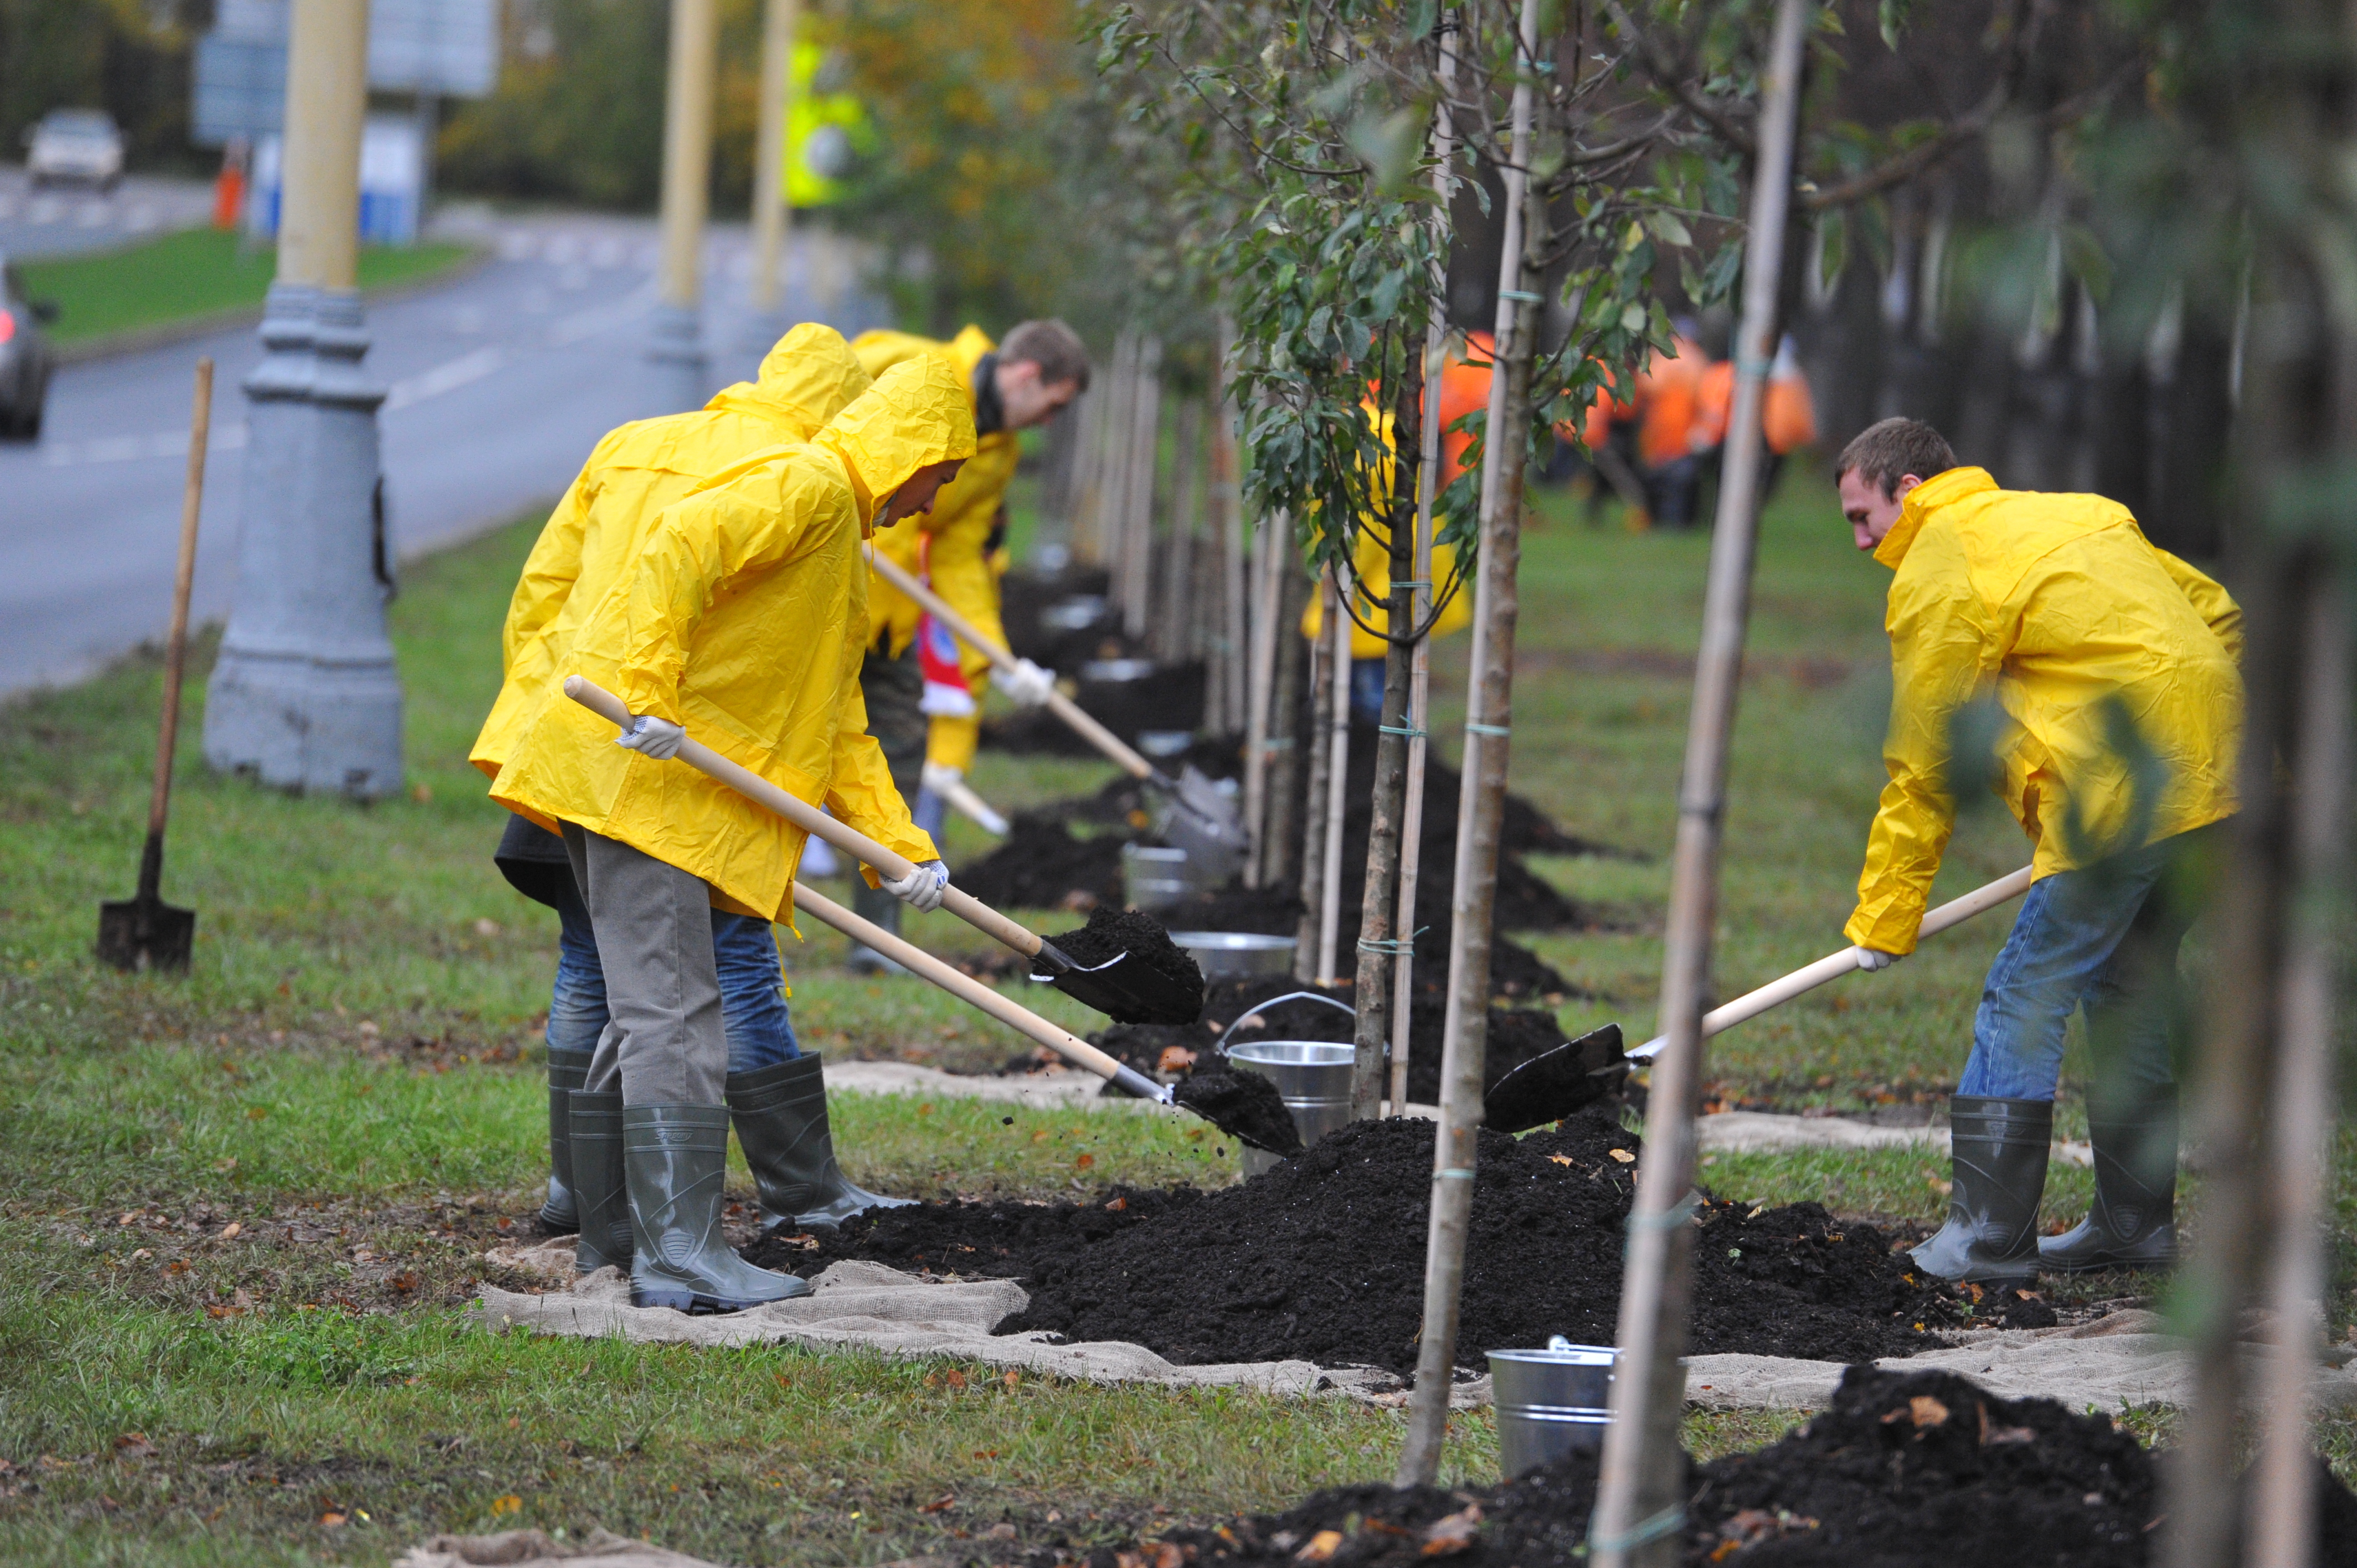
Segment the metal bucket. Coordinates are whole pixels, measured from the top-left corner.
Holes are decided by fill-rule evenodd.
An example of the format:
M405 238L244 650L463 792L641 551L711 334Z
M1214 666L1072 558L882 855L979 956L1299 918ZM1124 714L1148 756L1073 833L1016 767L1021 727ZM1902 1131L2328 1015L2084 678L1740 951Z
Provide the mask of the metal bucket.
M1191 889L1186 875L1188 855L1185 850L1127 843L1122 846L1122 868L1125 899L1128 907L1143 910L1168 908L1188 896Z
M1501 1476L1506 1480L1569 1453L1599 1453L1609 1420L1609 1393L1617 1354L1615 1348L1576 1345L1556 1335L1544 1349L1490 1351Z
M1306 1147L1351 1121L1350 1093L1355 1047L1331 1042L1275 1040L1232 1047L1225 1053L1229 1061L1240 1069L1256 1072L1274 1080ZM1249 1178L1281 1164L1280 1156L1245 1145L1242 1150L1243 1172Z
M1171 941L1194 957L1206 980L1290 973L1297 944L1297 938L1250 933L1190 931L1171 931Z

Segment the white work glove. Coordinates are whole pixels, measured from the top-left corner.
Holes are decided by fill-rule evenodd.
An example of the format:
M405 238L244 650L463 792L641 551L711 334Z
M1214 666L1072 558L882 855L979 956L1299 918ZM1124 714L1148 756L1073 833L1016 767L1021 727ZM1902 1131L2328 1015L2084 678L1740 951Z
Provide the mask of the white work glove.
M882 888L920 912L930 912L939 908L949 883L949 871L944 862L936 859L916 865L907 877L883 881Z
M1861 947L1859 950L1858 968L1870 972L1882 971L1900 961L1905 956Z
M683 726L652 715L640 715L618 739L618 745L656 760L668 760L677 756L685 738Z
M928 761L922 767L921 782L923 788L944 797L963 781L963 769L947 765Z
M1046 703L1054 689L1055 672L1042 668L1028 659L1018 660L1013 672L994 665L991 671L991 682L995 687L1020 706L1036 707Z

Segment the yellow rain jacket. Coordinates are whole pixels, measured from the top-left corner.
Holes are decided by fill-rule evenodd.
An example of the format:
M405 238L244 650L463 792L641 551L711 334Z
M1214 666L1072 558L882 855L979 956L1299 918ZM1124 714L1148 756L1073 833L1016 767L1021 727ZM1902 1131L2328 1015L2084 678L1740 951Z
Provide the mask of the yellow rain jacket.
M985 546L1020 456L1017 432L1003 429L978 436L976 455L941 493L930 514L904 520L876 537L876 548L912 575L929 574L932 589L987 638L1006 647L997 576L986 558ZM974 368L996 345L979 328L969 326L948 343L898 331L872 331L853 341L851 349L871 376L914 356L933 357L952 370L973 401ZM898 658L913 639L920 613L914 601L880 582L870 586L870 645L888 636L888 653ZM979 742L979 714L966 717L935 715L928 726L928 761L964 769L970 766ZM960 642L960 668L979 696L989 661ZM925 564L920 564L920 542L928 540Z
M1870 833L1857 910L1844 930L1853 943L1898 954L1910 953L1954 817L1944 778L1952 719L1975 696L1992 690L2007 717L2000 792L2035 845L2035 875L2075 868L2094 855L2075 855L2063 824L2073 811L2093 854L2124 851L2137 814L2132 765L2108 741L2104 708L2116 697L2167 772L2146 843L2182 833L2233 814L2242 707L2240 608L2216 582L2147 542L2126 509L2100 496L2002 491L1981 467L1958 467L1915 488L1874 557L1896 572L1887 603L1895 689L1884 758L1889 777Z
M921 360L890 371L806 442L758 453L657 515L633 565L590 616L532 712L490 790L493 800L545 825L565 821L623 842L705 880L721 907L791 922L791 880L805 838L802 831L680 762L653 760L617 746L614 726L562 695L561 680L577 672L618 693L633 714L659 715L801 800L827 805L842 819L912 860L936 858L932 841L911 822L866 723L857 682L867 613L860 547L883 500L923 466L971 456L975 443L963 387L936 361Z
M756 381L736 383L716 394L703 410L628 424L603 437L548 521L524 565L503 627L503 686L469 756L476 766L493 778L511 756L526 716L536 710L554 671L612 587L633 565L659 512L757 452L808 439L871 383L841 335L824 325L802 324L790 330L764 359Z
M1374 518L1363 518L1352 551L1353 567L1360 587L1355 596L1358 614L1351 629L1351 656L1355 660L1386 657L1389 643L1367 627L1388 632L1390 542L1389 530ZM1470 624L1473 585L1469 578L1460 583L1430 633L1435 638L1449 635ZM1448 582L1454 558L1454 546L1437 544L1432 553L1432 593L1437 596ZM1311 596L1301 623L1302 636L1314 640L1320 635L1325 595L1320 591ZM1377 416L1387 453L1392 446L1392 416L1386 412ZM1386 490L1391 483L1391 463L1386 458L1381 482Z

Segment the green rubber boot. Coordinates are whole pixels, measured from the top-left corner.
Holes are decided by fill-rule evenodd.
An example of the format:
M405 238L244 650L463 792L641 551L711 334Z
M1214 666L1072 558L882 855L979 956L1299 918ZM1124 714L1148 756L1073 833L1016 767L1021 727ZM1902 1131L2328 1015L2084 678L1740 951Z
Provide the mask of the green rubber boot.
M853 1215L870 1208L909 1206L914 1201L883 1197L853 1185L841 1170L834 1154L821 1058L806 1053L791 1060L726 1079L726 1099L760 1197L764 1231L790 1222L799 1230L834 1229Z
M2033 1283L2040 1261L2036 1223L2050 1148L2051 1101L1960 1096L1951 1096L1952 1187L1946 1221L1939 1232L1911 1251L1910 1257L1925 1271L1947 1281L2025 1288Z
M671 1307L693 1315L728 1313L809 1294L809 1283L746 1263L726 1241L721 1223L729 1114L725 1106L670 1104L629 1107L622 1113L624 1160L636 1250L631 1270L633 1305Z
M576 1231L580 1226L572 1166L569 1101L571 1092L584 1087L593 1053L550 1049L547 1058L551 1171L546 1199L538 1216L542 1224L552 1235Z
M2178 1257L2172 1210L2180 1139L2177 1094L2172 1087L2162 1100L2133 1116L2089 1116L2095 1176L2095 1198L2087 1218L2064 1235L2040 1240L2038 1262L2042 1271L2077 1273L2113 1268L2165 1269Z
M580 1237L576 1248L576 1266L584 1275L607 1265L630 1270L633 1248L624 1176L621 1095L575 1090L569 1096L568 1115L576 1201L580 1214Z

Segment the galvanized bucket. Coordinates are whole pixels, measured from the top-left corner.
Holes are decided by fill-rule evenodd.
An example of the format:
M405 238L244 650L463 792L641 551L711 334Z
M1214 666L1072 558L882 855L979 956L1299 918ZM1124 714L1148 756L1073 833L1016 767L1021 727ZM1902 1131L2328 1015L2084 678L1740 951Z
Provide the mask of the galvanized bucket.
M1187 851L1127 843L1122 846L1122 868L1125 905L1144 911L1168 908L1188 896L1191 889L1186 876Z
M1351 1045L1325 1042L1276 1040L1235 1047L1227 1051L1228 1059L1240 1069L1255 1072L1275 1080L1305 1147L1350 1122L1350 1089L1355 1049ZM1248 1177L1261 1174L1281 1162L1278 1155L1246 1145L1242 1150L1243 1172Z
M1297 938L1251 933L1189 931L1171 931L1171 941L1194 957L1206 980L1285 974L1291 972L1297 943Z
M1569 1453L1599 1453L1609 1420L1609 1392L1617 1354L1615 1348L1576 1345L1556 1335L1544 1349L1490 1351L1501 1475L1506 1480Z

